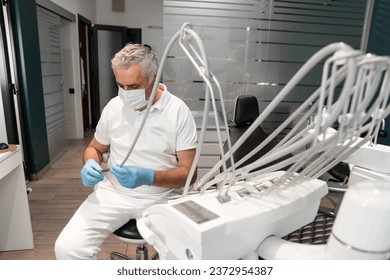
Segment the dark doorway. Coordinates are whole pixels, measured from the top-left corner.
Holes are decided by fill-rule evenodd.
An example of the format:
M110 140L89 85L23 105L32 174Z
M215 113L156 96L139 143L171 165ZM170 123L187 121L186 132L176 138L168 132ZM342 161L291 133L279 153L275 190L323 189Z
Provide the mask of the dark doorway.
M128 27L105 25L95 25L92 27L93 33L93 62L92 60L93 78L92 82L93 90L93 94L91 95L92 101L92 126L95 127L100 116L102 110L109 100L110 100L117 95L117 86L111 68L111 60L115 53L117 52L129 42L136 43L141 43L141 29L127 28Z
M141 44L142 42L142 33L140 28L127 28L127 43L134 43Z
M91 112L90 108L91 100L91 73L90 69L91 61L91 39L92 25L90 21L78 14L79 43L80 63L81 96L83 121L83 125L84 131L91 127L91 120L90 116Z

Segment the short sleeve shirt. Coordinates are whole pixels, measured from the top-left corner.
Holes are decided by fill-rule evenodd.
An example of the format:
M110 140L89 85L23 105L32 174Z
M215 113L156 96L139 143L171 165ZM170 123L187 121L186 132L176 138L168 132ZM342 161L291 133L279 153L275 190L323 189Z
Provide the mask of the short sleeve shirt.
M178 162L176 152L196 148L197 142L196 125L192 114L188 107L182 100L168 92L164 84L164 90L162 95L158 101L152 106L138 140L125 165L133 165L148 168L155 170L167 170L177 167ZM117 96L110 101L103 110L95 132L95 137L98 142L105 145L110 145L110 156L108 164L110 166L116 165L122 163L130 148L141 125L145 112L135 111L123 105L121 99ZM132 190L139 192L164 192L168 188L153 187L153 191L150 186L143 186ZM109 173L108 176L114 186L121 187L115 176Z

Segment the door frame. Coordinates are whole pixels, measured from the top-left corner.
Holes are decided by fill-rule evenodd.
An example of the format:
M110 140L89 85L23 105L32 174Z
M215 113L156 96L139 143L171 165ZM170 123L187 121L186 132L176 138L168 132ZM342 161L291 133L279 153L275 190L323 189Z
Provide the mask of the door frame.
M91 126L91 108L92 100L91 96L93 91L92 88L92 58L92 22L88 19L79 14L78 15L78 28L79 42L80 68L81 98L82 107L83 125L84 131ZM85 87L86 92L83 92L82 77L81 67L84 67L84 76L86 88ZM85 33L81 33L81 28L85 28ZM84 65L81 65L81 58L84 62ZM88 97L85 101L84 97ZM85 93L87 96L84 96Z
M122 32L122 45L124 46L126 43L127 31L127 27L119 26L103 25L96 24L92 26L92 57L93 55L92 64L92 79L91 110L91 123L93 128L95 128L100 117L100 91L98 77L99 79L99 69L98 40L98 32L102 30L107 31ZM107 67L111 67L108 64Z

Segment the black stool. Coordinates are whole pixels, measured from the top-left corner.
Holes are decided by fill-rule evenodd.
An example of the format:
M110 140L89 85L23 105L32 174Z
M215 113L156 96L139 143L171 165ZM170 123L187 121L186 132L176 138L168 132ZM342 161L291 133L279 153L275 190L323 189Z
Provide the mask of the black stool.
M114 232L113 234L117 236L119 239L128 243L137 244L136 253L136 260L148 260L148 251L147 244L138 231L136 224L136 219L131 219L125 224ZM118 258L121 259L130 259L129 257L121 253L117 252L112 252L109 259L114 260ZM156 252L151 258L151 260L155 260L158 258L158 254Z

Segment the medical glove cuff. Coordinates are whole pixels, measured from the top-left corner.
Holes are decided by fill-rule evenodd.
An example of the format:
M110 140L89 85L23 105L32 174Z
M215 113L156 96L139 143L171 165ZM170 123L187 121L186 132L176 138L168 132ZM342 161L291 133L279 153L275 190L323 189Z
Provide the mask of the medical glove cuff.
M145 169L145 178L146 180L145 185L147 185L151 186L153 184L154 180L154 170L150 169Z
M114 174L117 179L122 186L133 189L143 185L147 185L149 186L153 184L154 180L154 170L146 168L135 166L113 166L110 170L111 173Z

